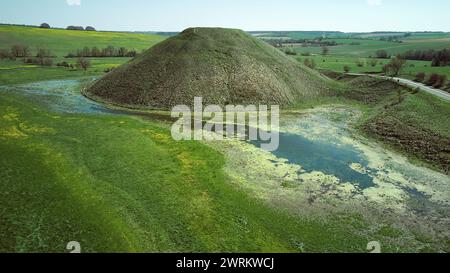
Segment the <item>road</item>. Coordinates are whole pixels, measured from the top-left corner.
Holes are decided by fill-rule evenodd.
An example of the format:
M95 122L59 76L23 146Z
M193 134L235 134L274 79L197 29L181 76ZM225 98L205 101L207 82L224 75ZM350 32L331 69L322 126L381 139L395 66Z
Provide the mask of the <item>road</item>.
M397 83L402 84L414 89L416 88L420 88L420 91L421 90L450 102L450 93L447 92L443 90L430 87L425 85L425 84L414 82L414 81L401 78L393 77L389 77L377 75L367 74L351 73L347 73L347 75L354 76L369 76L375 78L387 80Z

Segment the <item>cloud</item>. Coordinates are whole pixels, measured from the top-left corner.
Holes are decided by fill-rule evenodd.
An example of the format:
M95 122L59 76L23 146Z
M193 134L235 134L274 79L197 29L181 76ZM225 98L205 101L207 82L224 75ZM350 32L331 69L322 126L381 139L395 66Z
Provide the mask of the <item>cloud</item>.
M367 0L367 3L368 5L373 7L374 6L381 6L383 4L382 0Z
M70 6L80 6L81 4L81 0L66 0L67 4Z

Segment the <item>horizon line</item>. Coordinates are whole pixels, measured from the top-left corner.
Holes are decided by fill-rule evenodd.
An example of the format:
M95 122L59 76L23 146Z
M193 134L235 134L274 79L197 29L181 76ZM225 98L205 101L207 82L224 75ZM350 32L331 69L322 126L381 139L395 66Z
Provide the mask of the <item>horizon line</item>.
M364 31L354 31L332 30L281 30L277 29L269 30L249 30L232 27L225 27L217 26L213 27L195 26L191 26L193 27L188 27L182 30L177 31L169 30L114 30L96 29L97 32L137 32L160 33L180 33L185 30L191 28L219 28L238 29L242 30L246 32L331 32L348 34L367 33L450 33L450 31L436 30L386 30ZM27 24L13 23L6 23L0 22L0 25L7 26L35 27L39 29L40 25ZM63 27L58 26L52 27L51 25L51 29L64 30L70 25ZM87 26L91 26L95 28L95 26L91 25L85 25ZM80 26L75 24L72 26Z

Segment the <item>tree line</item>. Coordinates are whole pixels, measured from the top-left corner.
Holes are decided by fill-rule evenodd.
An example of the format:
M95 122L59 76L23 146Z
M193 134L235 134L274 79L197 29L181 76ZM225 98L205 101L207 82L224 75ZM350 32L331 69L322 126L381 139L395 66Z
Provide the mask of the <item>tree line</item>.
M81 26L69 26L65 29L69 30L84 31L96 31L96 29L94 27L90 26L88 26L85 28Z
M440 50L435 50L431 49L429 50L411 50L401 54L404 59L410 60L427 61L431 61L432 63L431 67L432 66L436 67L443 66L449 66L450 64L450 50L446 49Z
M9 50L5 49L0 49L0 56L3 58L12 58L10 59L29 57L33 56L32 51L30 47L25 45L13 45ZM51 51L47 49L42 48L38 48L35 56L38 57L46 57L53 58L57 56L52 55Z
M136 57L138 54L136 50L130 50L124 47L116 48L112 46L108 46L108 47L101 49L97 47L88 48L90 47L84 47L83 49L79 49L75 52L70 53L65 56L65 58L69 58L92 57Z
M273 46L279 48L277 47L281 47L284 45L290 45L301 44L305 47L310 46L335 46L340 45L334 40L328 40L318 39L314 40L300 39L264 39L264 41Z
M432 62L431 66L435 67L446 66L450 66L450 50L446 49L438 50L431 49L427 50L410 50L406 52L396 55L405 60L424 61L430 61ZM391 58L391 55L385 50L378 50L376 53L376 57L386 59Z

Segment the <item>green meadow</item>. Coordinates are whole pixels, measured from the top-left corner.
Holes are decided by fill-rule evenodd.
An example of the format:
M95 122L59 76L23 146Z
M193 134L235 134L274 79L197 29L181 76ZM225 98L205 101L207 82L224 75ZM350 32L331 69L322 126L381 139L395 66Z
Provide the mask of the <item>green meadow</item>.
M85 71L75 68L75 69L59 67L39 67L41 66L23 64L21 60L14 61L6 60L0 61L1 68L0 69L0 84L12 84L58 79L76 78L90 76L100 76L105 74L105 70L116 68L130 60L130 58L89 58L92 66ZM63 59L70 64L76 65L76 59Z
M105 70L109 70L118 67L131 59L126 57L120 58L115 57L101 58L88 58L91 62L91 66L86 72L80 69L60 68L54 66L59 62L65 61L70 64L76 65L76 58L63 58L69 53L85 47L94 47L103 48L110 45L117 48L124 47L130 50L134 49L140 52L151 47L166 38L158 35L111 32L75 31L56 29L43 29L31 27L0 25L0 49L4 49L8 50L14 45L25 45L30 47L33 57L39 48L48 49L55 58L52 58L54 67L40 67L36 65L25 64L21 58L14 61L6 59L0 60L0 84L13 84L21 82L30 82L51 79L74 78L86 76L94 76L103 75Z
M325 56L318 54L319 55L303 56L297 56L295 57L298 61L303 62L307 59L311 59L315 61L317 69L344 73L344 67L347 66L350 68L350 73L381 73L383 65L387 64L390 61L387 59L365 58L364 57L358 58L350 56L342 56L330 54ZM406 64L402 70L400 76L404 78L414 79L416 74L420 72L423 72L429 75L433 73L444 74L450 78L450 67L432 67L428 61L407 61ZM377 60L376 66L372 66L373 59ZM361 67L359 63L363 63Z
M64 57L69 53L85 47L95 47L102 48L110 45L116 47L125 47L129 49L134 49L139 52L148 48L163 40L165 38L159 35L110 32L82 31L76 31L56 29L45 29L30 27L0 25L0 48L9 48L14 45L28 45L34 52L39 48L49 49L51 53L59 57Z
M329 40L336 41L339 45L330 47L330 54L341 56L364 57L376 56L376 51L381 49L386 51L392 55L403 53L409 50L422 50L433 49L438 50L450 47L450 35L445 37L430 39L408 39L402 40L402 43L377 40L375 39L327 39ZM303 53L322 54L322 48L317 46L309 47L304 47L298 46L295 48L298 53Z

